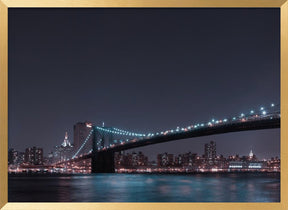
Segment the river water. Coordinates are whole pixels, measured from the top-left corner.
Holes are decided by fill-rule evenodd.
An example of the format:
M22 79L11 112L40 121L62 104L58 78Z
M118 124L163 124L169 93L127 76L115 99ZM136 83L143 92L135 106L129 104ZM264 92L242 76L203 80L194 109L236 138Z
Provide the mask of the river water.
M227 173L225 174L197 174L189 175L155 174L99 174L75 176L9 176L8 187L8 198L9 202L104 202L280 202L280 173Z

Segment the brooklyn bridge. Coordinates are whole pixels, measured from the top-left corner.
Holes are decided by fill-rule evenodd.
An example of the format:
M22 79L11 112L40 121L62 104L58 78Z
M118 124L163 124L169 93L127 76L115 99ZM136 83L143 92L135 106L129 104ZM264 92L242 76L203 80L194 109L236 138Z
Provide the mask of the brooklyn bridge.
M92 173L112 173L115 171L114 164L114 156L115 152L119 152L124 150L166 142L190 138L192 140L196 137L221 134L233 132L278 128L280 128L280 105L271 104L268 108L261 107L257 110L251 110L246 113L242 113L239 115L222 119L212 119L207 122L196 123L183 127L177 127L174 129L169 129L162 131L151 133L139 133L114 127L110 127L89 125L89 129L90 131L83 142L75 152L70 159L67 159L53 164L56 166L62 167L67 165L80 164L90 162Z

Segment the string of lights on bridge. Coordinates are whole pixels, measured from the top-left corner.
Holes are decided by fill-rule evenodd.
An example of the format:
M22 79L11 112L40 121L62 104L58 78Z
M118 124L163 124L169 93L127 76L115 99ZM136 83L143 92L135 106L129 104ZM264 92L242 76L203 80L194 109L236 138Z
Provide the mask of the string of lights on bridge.
M97 126L96 128L100 130L108 133L121 135L125 136L140 137L151 137L157 135L164 135L170 132L171 133L190 130L193 128L204 127L205 125L211 126L214 124L225 123L229 121L228 118L223 118L225 119L219 120L213 119L210 121L206 123L197 123L196 124L185 127L180 128L179 126L174 129L153 133L144 134L127 131L116 128L112 128L113 130ZM233 119L231 120L234 121L240 118L242 119L243 118L247 116L251 116L255 115L255 117L264 116L266 116L268 113L267 109L263 108L265 107L260 107L260 112L255 112L257 111L252 110L247 114L241 113L240 116L231 118ZM270 106L271 108L275 107L275 104L273 102Z
M254 118L252 119L257 119L263 117L269 117L270 115L275 113L275 111L273 112L269 112L269 109L273 109L274 108L279 107L279 104L275 105L273 102L269 107L270 108L264 109L266 108L262 106L258 111L252 110L251 110L247 113L241 113L239 116L230 118L218 119L213 119L208 122L204 123L197 123L193 125L188 125L190 126L180 128L179 126L174 129L153 133L150 133L146 134L133 132L124 130L117 128L113 128L101 127L97 126L95 127L97 130L111 134L115 134L123 136L134 137L132 140L138 139L138 140L150 138L156 136L171 134L181 132L186 132L195 129L207 126L212 126L225 123L230 123L239 120L244 121ZM73 159L77 156L84 146L88 141L92 134L94 130L93 128L81 146L72 158ZM99 143L101 142L97 142L98 151L99 150L101 150ZM129 139L126 139L126 142L129 142ZM277 108L277 112L279 112L279 117L280 113ZM90 153L93 151L91 150L88 152ZM102 139L99 140L102 141ZM112 146L111 143L110 146ZM109 148L109 146L106 147Z
M127 131L116 128L112 128L113 130L101 127L96 126L97 129L103 131L114 134L122 135L126 136L141 137L143 137L147 135L143 134Z
M92 134L94 130L92 129L88 135L83 143L77 151L72 157L73 160L75 157L77 157L77 156L87 142L90 138L90 137Z

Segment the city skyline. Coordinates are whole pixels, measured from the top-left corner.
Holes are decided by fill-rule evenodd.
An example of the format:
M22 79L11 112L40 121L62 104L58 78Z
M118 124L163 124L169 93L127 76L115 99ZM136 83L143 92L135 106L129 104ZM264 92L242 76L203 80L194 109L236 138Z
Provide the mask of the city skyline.
M210 10L206 9L136 9L90 9L89 17L82 15L81 10L43 10L39 13L30 9L10 9L9 18L9 146L21 150L28 146L44 147L45 153L55 145L62 143L63 135L67 130L71 138L73 125L77 122L91 121L99 125L104 121L108 126L113 126L145 133L168 129L214 118L223 118L268 104L280 102L279 31L279 9L235 9L231 10L219 9ZM153 156L156 152L176 150L182 151L189 147L199 151L203 142L214 140L224 146L223 155L234 147L242 155L248 146L261 156L280 156L280 128L266 131L253 131L184 140L140 148Z
M251 149L248 155L243 155L235 154L227 156L227 157L217 153L217 142L211 141L203 144L204 153L200 154L194 153L190 151L179 154L170 153L166 152L157 154L156 160L152 160L141 151L137 152L133 151L129 152L124 151L116 152L114 157L115 173L167 173L204 173L218 172L222 173L233 172L280 172L280 157L272 157L260 160L254 152ZM32 148L26 148L25 152L20 152L13 149L9 149L8 154L8 168L10 174L20 173L27 174L36 173L41 174L46 173L79 174L83 174L91 173L91 169L93 168L91 161L72 159L67 158L65 152L56 157L52 155L51 157L43 157L43 149L34 147ZM62 147L62 153L68 145L63 145L67 140L66 135Z
M47 155L44 157L43 154L42 154L42 158L48 158L50 154L55 152L55 148L63 146L64 147L71 147L73 152L75 152L75 150L73 150L74 144L71 144L71 143L68 137L68 133L66 132L65 131L65 136L63 141L61 144L53 146L53 149L49 150L48 156ZM172 150L168 151L164 151L164 153L171 153L174 155L179 155L183 153L192 153L205 157L206 155L206 145L210 144L208 143L210 142L204 142L204 144L201 140L202 148L203 152L197 152L190 149L188 149L185 151L180 152L176 153ZM239 155L239 157L246 156L250 156L250 155L253 150L255 151L251 146L249 149L245 154L239 154L232 151L227 152L224 156L223 153L219 152L219 148L218 147L218 152L216 152L216 146L215 149L214 156L219 156L223 155L224 157L233 156ZM134 149L124 150L123 149L123 154L136 153L144 153L142 149L143 149L143 147L142 147ZM156 161L159 154L159 151L155 151L155 154L151 156L151 155L148 157L150 162L151 161ZM261 160L265 160L276 157L280 158L280 155L272 156L267 156L263 157L260 153ZM25 148L24 153L28 150L33 149L38 147L34 145L35 146ZM7 149L12 150L18 152L23 153L23 151L18 150L14 150L16 149L12 147ZM223 151L223 148L220 147L220 151ZM44 153L42 148L38 148L43 151L41 153L43 153ZM211 142L218 143L215 141L209 141ZM72 157L66 157L70 159ZM148 146L144 146L145 149L145 147L150 147ZM259 157L258 154L257 157Z

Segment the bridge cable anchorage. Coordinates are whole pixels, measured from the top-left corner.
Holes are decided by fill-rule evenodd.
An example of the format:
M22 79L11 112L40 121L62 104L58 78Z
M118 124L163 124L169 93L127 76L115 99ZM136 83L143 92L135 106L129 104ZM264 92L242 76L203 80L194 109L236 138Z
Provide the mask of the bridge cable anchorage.
M73 160L76 156L77 156L84 146L88 141L90 137L94 131L94 129L92 129L88 135L83 143L78 150L72 157Z

